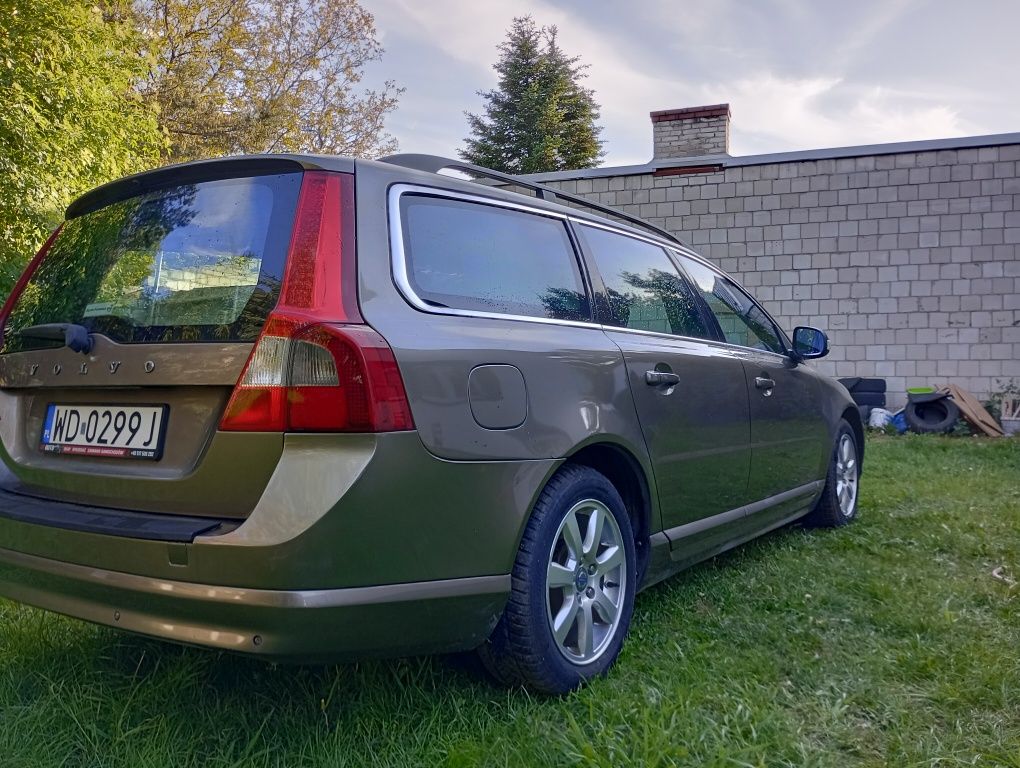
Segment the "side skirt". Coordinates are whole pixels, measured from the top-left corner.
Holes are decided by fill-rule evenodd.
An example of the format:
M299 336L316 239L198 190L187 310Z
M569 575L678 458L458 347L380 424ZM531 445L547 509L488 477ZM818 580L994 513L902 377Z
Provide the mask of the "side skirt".
M653 585L690 566L719 554L798 519L808 512L825 484L820 479L754 503L653 534L650 540L651 549L650 566L642 588Z

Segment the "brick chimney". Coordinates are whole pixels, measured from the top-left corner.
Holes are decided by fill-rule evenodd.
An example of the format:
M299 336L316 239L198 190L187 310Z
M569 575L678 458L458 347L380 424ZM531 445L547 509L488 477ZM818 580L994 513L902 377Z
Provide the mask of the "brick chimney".
M656 111L650 113L653 129L653 159L679 158L729 153L730 109L728 103L679 109Z

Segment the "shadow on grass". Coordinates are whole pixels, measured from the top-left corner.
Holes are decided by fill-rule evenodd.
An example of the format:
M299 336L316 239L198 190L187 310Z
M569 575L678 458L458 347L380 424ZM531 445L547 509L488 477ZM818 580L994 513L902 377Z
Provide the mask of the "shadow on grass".
M21 727L53 738L55 756L73 748L86 762L96 754L108 755L110 765L163 764L193 765L196 754L211 758L206 764L291 763L299 755L342 755L353 765L363 764L370 756L386 753L390 764L450 764L452 754L476 755L464 765L476 764L497 744L523 754L566 749L569 729L581 729L588 739L598 739L600 715L585 725L575 721L578 712L599 713L609 700L652 719L646 724L657 737L668 740L668 729L646 700L648 690L687 691L706 667L715 665L714 680L747 677L746 659L732 648L722 658L713 638L719 628L719 611L728 602L744 600L746 576L775 554L803 548L804 537L816 535L797 528L785 528L689 569L686 573L648 589L638 597L632 635L611 675L563 699L534 698L524 690L505 690L486 679L471 654L368 661L335 665L276 665L254 657L181 646L32 610L0 604L0 710L20 713L9 721L11 732ZM0 744L22 756L37 754L38 746L1 736ZM675 654L678 633L689 634L687 658ZM153 764L138 751L157 750L159 759ZM623 714L618 728L631 728ZM688 624L693 615L700 627Z
M355 687L369 698L376 698L375 686L389 697L403 691L428 691L447 690L484 698L503 698L508 694L489 679L473 653L391 659L376 659L340 664L275 664L260 658L181 645L64 618L31 609L15 609L18 617L2 630L7 648L0 658L47 679L92 681L113 689L132 689L145 685L193 688L198 695L213 693L241 700L260 697L271 691L277 707L307 706L309 694L343 687L348 696ZM764 561L780 549L799 546L805 537L819 534L794 523L696 565L644 591L637 599L635 621L641 621L643 608L651 610L669 608L683 614L697 609L697 588L711 582L740 579L740 572Z

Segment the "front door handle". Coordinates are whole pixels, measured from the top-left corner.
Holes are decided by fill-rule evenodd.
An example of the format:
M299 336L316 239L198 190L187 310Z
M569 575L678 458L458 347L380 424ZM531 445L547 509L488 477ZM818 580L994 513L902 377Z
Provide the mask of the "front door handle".
M667 385L672 386L678 384L680 380L679 375L674 373L654 370L649 370L645 372L645 380L647 385L654 386Z
M756 388L768 391L773 389L775 386L775 382L773 379L761 376L755 377L755 384Z

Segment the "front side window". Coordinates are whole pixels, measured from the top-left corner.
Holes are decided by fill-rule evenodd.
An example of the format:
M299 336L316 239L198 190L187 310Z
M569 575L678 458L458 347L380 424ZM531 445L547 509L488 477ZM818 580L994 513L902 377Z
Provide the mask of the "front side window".
M431 306L559 320L590 321L590 304L575 254L563 220L484 204L438 197L405 194L400 199L407 277L415 294Z
M727 342L736 345L785 354L785 347L770 318L732 281L694 259L678 254L684 269L694 282L717 320Z
M609 309L607 324L619 327L701 338L710 337L693 292L662 248L647 242L598 228L581 225L577 229L605 284Z

